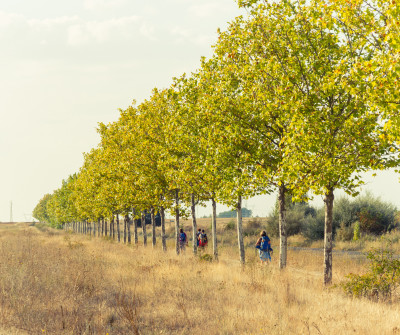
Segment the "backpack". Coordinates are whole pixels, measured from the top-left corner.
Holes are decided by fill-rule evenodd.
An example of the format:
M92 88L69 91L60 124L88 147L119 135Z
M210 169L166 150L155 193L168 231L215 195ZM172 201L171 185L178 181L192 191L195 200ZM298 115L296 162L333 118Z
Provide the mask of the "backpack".
M260 249L264 251L270 251L271 247L270 246L270 240L268 236L263 236L262 239L260 246Z
M179 238L180 242L186 242L186 233L182 232L184 233L180 233Z

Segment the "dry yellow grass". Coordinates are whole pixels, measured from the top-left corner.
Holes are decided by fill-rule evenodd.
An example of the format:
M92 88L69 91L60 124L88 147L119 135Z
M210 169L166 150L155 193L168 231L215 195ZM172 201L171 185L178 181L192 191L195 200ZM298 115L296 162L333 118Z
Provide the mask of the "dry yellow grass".
M289 250L288 268L284 271L278 271L277 255L270 264L263 266L259 263L251 243L253 237L247 237L247 264L243 269L238 262L238 253L235 247L224 244L220 251L220 261L216 263L203 262L191 255L190 248L181 256L174 255L173 240L168 240L169 252L163 253L160 246L128 246L103 239L91 238L49 229L40 231L34 227L22 226L0 230L0 320L4 334L215 334L400 334L399 304L386 304L348 298L338 289L327 289L322 286L322 255L317 252ZM362 257L334 256L334 282L338 283L349 272L361 272L365 261Z

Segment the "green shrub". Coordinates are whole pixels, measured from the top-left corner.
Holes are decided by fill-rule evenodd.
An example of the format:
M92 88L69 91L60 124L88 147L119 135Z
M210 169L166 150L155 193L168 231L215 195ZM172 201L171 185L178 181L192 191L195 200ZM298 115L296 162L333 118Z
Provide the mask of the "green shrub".
M259 235L262 229L263 224L262 220L258 218L255 218L250 220L243 226L243 235L246 236L250 236ZM270 233L269 230L268 233Z
M397 222L396 215L397 211L394 205L382 201L379 197L375 197L369 193L358 197L351 201L347 198L340 198L336 203L334 209L334 227L338 227L339 223L344 222L348 226L358 221L360 225L360 231L363 233L378 235L390 231L397 226Z
M287 236L297 235L303 231L303 227L308 217L314 217L316 212L314 208L310 207L307 202L300 202L296 203L292 201L292 198L290 194L287 194L285 198L286 220L286 230ZM268 224L268 232L273 236L279 236L279 204L277 200L274 208L272 212L269 217Z
M340 284L343 289L346 293L355 297L365 297L369 299L377 301L378 300L389 301L391 298L394 291L400 284L400 260L394 257L394 253L391 248L390 244L385 248L376 248L367 253L367 257L370 261L369 266L369 270L365 275L350 274L345 277L349 280Z
M313 216L309 215L305 217L303 223L302 232L303 236L307 238L309 240L318 240L323 239L324 235L324 211L322 210L317 210L315 216Z
M353 226L346 226L344 222L342 222L340 226L341 227L336 230L336 240L341 241L348 241L352 240L354 235Z
M360 238L360 224L358 221L354 224L353 239L354 241L358 241Z
M199 260L201 261L212 262L213 260L213 256L209 254L205 253L206 254L199 255Z
M236 225L235 221L232 220L230 221L226 224L224 229L227 230L234 230L236 229Z

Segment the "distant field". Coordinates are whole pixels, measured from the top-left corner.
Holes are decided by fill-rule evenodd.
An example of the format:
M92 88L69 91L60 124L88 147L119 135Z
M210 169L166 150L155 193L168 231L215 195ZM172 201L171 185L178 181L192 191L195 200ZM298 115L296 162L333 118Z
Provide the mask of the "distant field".
M0 225L0 334L192 334L400 334L400 307L398 303L386 304L348 298L337 288L326 289L322 285L322 255L305 250L299 251L288 250L288 268L284 271L278 271L277 255L273 255L273 263L263 266L259 263L253 246L255 236L246 236L246 265L243 269L239 264L234 231L227 231L219 237L220 262L216 263L201 261L188 250L182 255L176 257L172 238L168 240L168 252L162 253L159 242L154 250L151 245L143 247L141 241L138 246L118 244L105 238L92 238L75 234L27 224L18 224L11 227ZM345 255L334 255L333 283L339 283L346 273L362 273L366 261L364 257L349 257ZM199 226L207 228L210 222L202 218ZM224 231L224 224L219 222L220 232ZM278 241L272 240L277 251ZM172 233L172 224L167 232Z

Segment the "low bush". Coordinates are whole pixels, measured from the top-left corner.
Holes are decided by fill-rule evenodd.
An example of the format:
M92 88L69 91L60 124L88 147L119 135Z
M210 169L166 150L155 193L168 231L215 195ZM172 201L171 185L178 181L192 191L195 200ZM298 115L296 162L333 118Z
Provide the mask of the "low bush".
M339 227L336 231L336 237L335 239L339 241L349 241L353 239L354 235L354 229L353 225L347 227L343 221L340 225L340 229Z
M246 236L252 236L259 235L262 229L263 224L262 220L259 218L255 218L250 220L245 224L244 223L243 231L243 235Z
M355 297L365 297L372 300L376 300L390 301L395 290L400 284L400 260L395 257L390 243L386 248L375 248L368 252L367 257L369 260L369 271L365 274L361 275L353 274L352 273L346 276L348 280L340 284L346 293Z
M224 228L224 230L234 230L236 229L236 225L235 221L232 220L227 223L226 224Z

